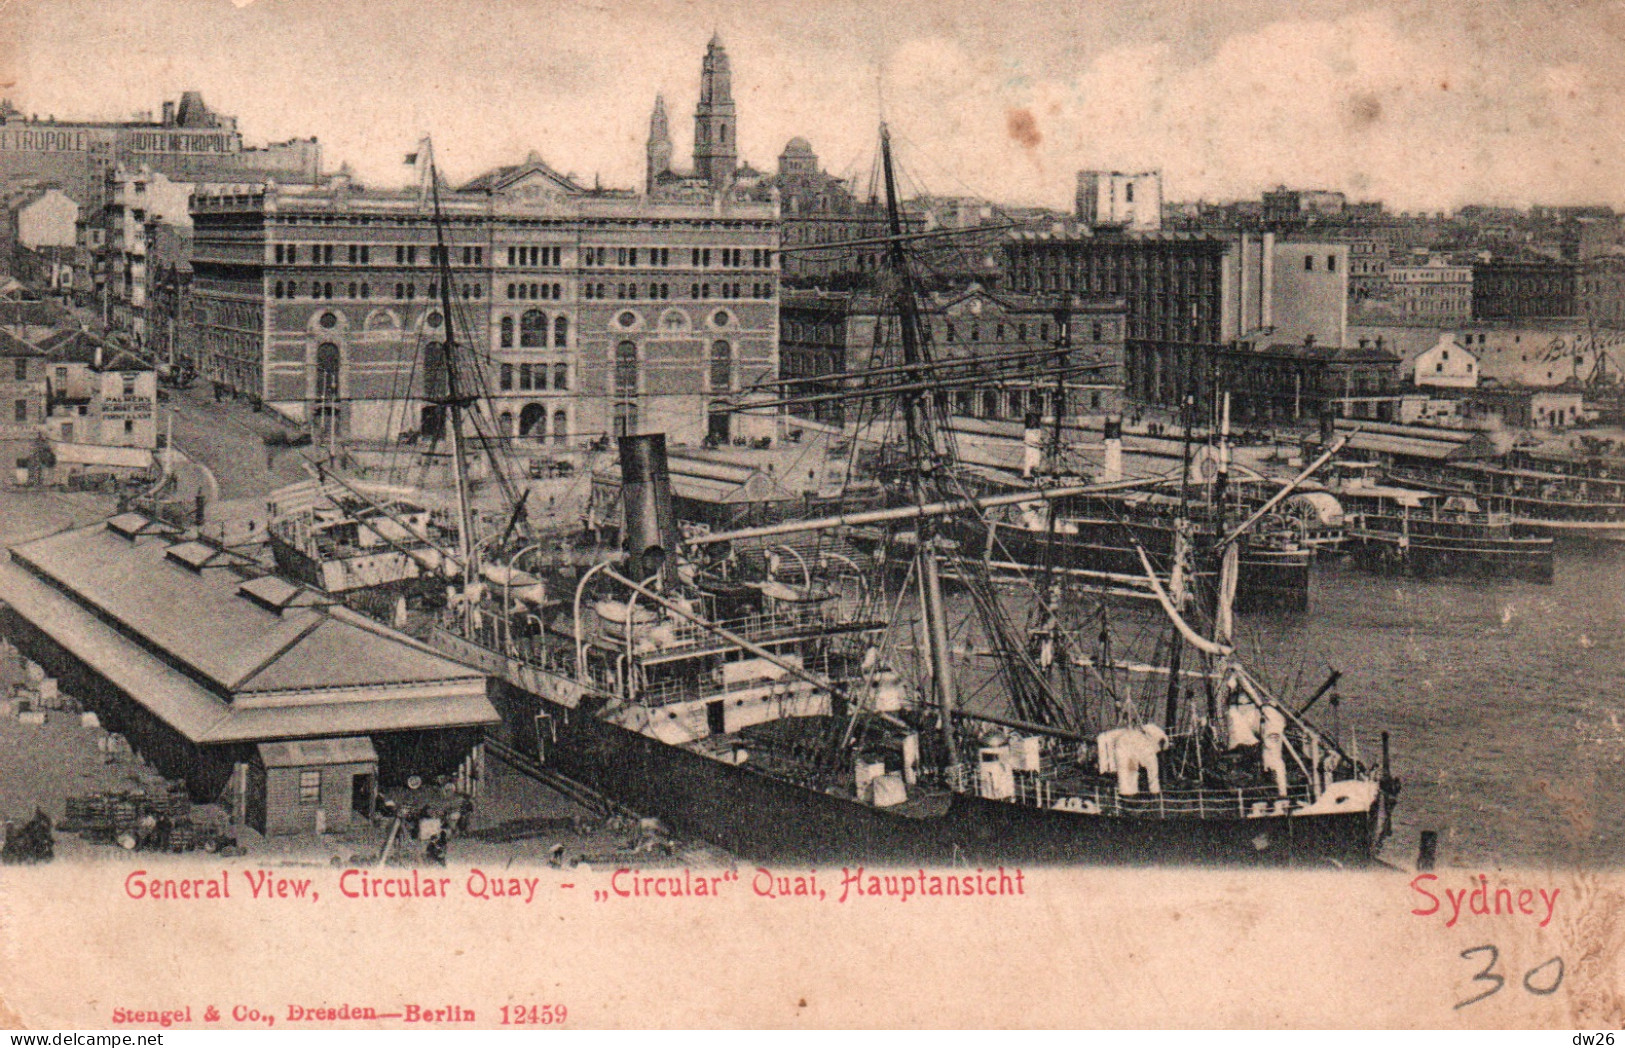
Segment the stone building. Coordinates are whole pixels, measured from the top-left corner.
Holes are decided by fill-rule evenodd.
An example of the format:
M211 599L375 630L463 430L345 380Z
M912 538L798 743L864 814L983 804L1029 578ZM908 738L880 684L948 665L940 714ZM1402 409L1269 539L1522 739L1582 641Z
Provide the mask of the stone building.
M32 454L38 442L47 409L46 354L37 345L0 327L0 450L5 468L3 476L6 483L27 483Z
M1126 303L1126 396L1145 404L1178 406L1188 392L1206 403L1210 399L1213 355L1236 339L1251 336L1272 341L1311 338L1323 345L1341 345L1347 333L1347 245L1332 242L1277 240L1273 234L1136 233L1087 229L1050 233L1013 233L1005 249L1005 282L1011 291L1023 294L1069 293L1092 298L1120 298Z
M565 446L627 430L665 431L673 443L698 443L739 388L777 378L778 227L772 205L721 198L695 203L584 189L533 155L524 162L494 170L441 197L457 338L467 348L457 386L478 395L486 432L517 441ZM440 434L448 380L433 206L421 193L363 193L338 178L318 187L267 184L206 186L195 193L190 317L201 373L226 388L260 399L285 415L340 438L385 440Z
M1575 317L1578 313L1578 268L1575 264L1547 259L1496 259L1474 264L1472 275L1472 317L1476 320L1489 320Z
M1161 228L1163 198L1160 172L1125 173L1114 171L1079 171L1077 175L1076 216L1078 221L1090 226L1116 226L1136 231L1154 231Z
M932 360L987 359L989 369L1021 368L1012 355L1027 355L1033 374L1060 358L1039 358L1058 349L1062 323L1067 324L1068 364L1098 363L1098 368L1066 378L1067 417L1116 413L1121 405L1126 317L1122 300L1083 301L1063 296L997 293L975 287L923 296L918 305ZM781 366L785 380L797 380L796 393L825 398L860 387L859 380L819 380L826 376L901 363L900 337L895 313L873 292L786 291L781 302ZM956 373L946 392L955 414L986 419L1022 421L1028 412L1054 413L1054 380L992 378L980 383ZM834 425L850 419L855 410L850 402L832 398L813 401L794 413Z
M1354 347L1320 346L1312 337L1296 344L1240 342L1215 354L1215 384L1230 393L1233 419L1242 423L1293 424L1325 418L1357 418L1389 422L1398 421L1401 392L1399 383L1400 357L1371 344Z
M1388 265L1387 274L1391 289L1389 299L1396 314L1407 323L1453 326L1469 320L1472 316L1473 300L1473 269L1472 265L1454 264L1439 256L1432 256L1421 262Z
M1607 252L1596 254L1582 263L1579 275L1578 303L1580 315L1593 325L1616 329L1625 329L1625 248L1616 247Z
M778 160L777 175L762 181L752 195L759 200L779 200L783 248L782 275L790 286L868 287L882 264L886 246L881 240L890 235L889 219L883 203L876 199L859 200L845 181L822 170L810 143L798 136L787 143ZM903 208L899 222L905 235L922 231L926 221L915 209ZM818 244L838 245L820 250Z

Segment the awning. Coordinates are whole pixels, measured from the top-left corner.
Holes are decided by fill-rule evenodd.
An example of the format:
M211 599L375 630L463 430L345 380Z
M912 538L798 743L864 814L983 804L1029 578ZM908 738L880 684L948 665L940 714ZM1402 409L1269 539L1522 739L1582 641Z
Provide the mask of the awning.
M309 767L327 765L369 763L376 764L379 759L370 738L352 736L346 737L262 743L257 747L260 762L266 767Z
M72 464L105 466L121 468L144 469L153 466L153 451L143 448L123 447L51 441L50 446L59 466Z

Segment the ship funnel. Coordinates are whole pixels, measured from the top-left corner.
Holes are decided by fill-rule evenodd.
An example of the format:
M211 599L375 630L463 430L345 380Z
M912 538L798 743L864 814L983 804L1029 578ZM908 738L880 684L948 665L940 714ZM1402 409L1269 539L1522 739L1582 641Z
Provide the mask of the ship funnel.
M1114 417L1104 420L1104 451L1103 472L1099 479L1103 482L1114 482L1123 478L1122 439L1122 419Z
M664 570L677 540L664 433L621 436L619 444L624 512L624 547L631 560L632 577L640 581Z
M1027 412L1024 423L1022 473L1023 478L1029 478L1042 466L1042 449L1044 436L1041 417L1035 412Z

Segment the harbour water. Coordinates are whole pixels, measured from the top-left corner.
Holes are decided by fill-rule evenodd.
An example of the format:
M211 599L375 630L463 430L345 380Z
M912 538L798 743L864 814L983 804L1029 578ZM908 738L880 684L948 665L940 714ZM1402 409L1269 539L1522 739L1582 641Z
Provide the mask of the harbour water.
M1390 733L1393 773L1403 779L1403 790L1381 858L1394 866L1414 867L1423 830L1438 832L1438 863L1475 868L1613 867L1625 862L1625 545L1560 545L1552 585L1477 579L1419 579L1369 574L1332 558L1313 565L1310 610L1302 614L1252 614L1237 618L1237 643L1246 666L1292 708L1300 708L1335 668L1342 672L1336 705L1323 696L1310 715L1319 728L1331 730L1369 766L1380 761L1382 731ZM1148 603L1132 602L1110 611L1115 636L1129 639L1142 659L1150 653L1145 640L1168 633L1166 619ZM1008 714L983 672L966 681L960 698L963 706ZM1026 600L1006 590L1007 610L1015 622L1026 621ZM1160 715L1160 699L1143 708Z
M1346 567L1316 565L1311 611L1303 616L1250 616L1243 621L1243 649L1283 692L1307 697L1331 666L1342 670L1340 718L1345 738L1357 728L1362 759L1377 757L1381 729L1391 732L1394 769L1405 785L1384 859L1406 867L1414 863L1421 831L1438 831L1440 864L1479 867L1618 866L1625 852L1625 547L1560 546L1553 585L1471 580L1419 580L1369 575ZM1321 700L1314 717L1325 726L1329 712Z

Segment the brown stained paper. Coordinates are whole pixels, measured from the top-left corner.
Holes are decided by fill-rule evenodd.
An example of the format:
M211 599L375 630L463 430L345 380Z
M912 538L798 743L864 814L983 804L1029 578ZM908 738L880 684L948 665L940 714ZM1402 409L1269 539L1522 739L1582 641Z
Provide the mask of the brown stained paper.
M1424 798L1476 789L1473 775L1406 757L1407 735L1458 730L1463 752L1496 733L1459 708L1438 728L1427 689L1479 656L1464 646L1444 664L1412 665L1376 682L1344 663L1350 693L1416 689L1415 715L1394 736L1407 786L1382 866L1366 871L863 868L897 886L973 876L1001 894L860 898L849 881L860 865L579 867L494 857L374 871L344 845L289 855L171 857L76 845L45 866L0 868L0 1026L20 1028L189 1028L494 1028L517 1022L553 1027L1535 1027L1605 1031L1625 1023L1625 881L1618 872L1616 735L1576 746L1567 782L1530 774L1511 757L1474 773L1516 780L1528 812L1484 808L1460 826L1444 823ZM808 133L836 174L849 156L869 156L880 111L921 157L916 171L935 191L1070 208L1077 169L1163 170L1167 199L1254 199L1277 184L1320 185L1415 212L1476 204L1618 203L1621 8L1609 3L1008 3L554 3L170 2L130 5L17 0L0 4L0 85L26 112L114 120L196 87L254 143L317 134L328 169L348 160L371 185L406 183L399 159L427 131L456 180L537 151L587 184L641 187L649 103L663 91L682 160L705 40L717 28L733 55L742 158L764 167L792 134ZM6 543L97 518L96 506L66 501L8 527ZM350 898L370 876L433 879L444 897ZM1511 818L1568 826L1504 862L1499 837ZM706 882L712 896L631 894L639 876ZM19 826L30 813L28 773L15 773L1 817ZM1442 833L1441 862L1429 875L1414 870L1419 830ZM1581 684L1582 704L1618 710L1619 694ZM1551 679L1505 682L1538 707ZM287 882L293 898L255 896L260 877ZM154 886L205 898L147 898ZM1366 745L1389 724L1364 722Z

